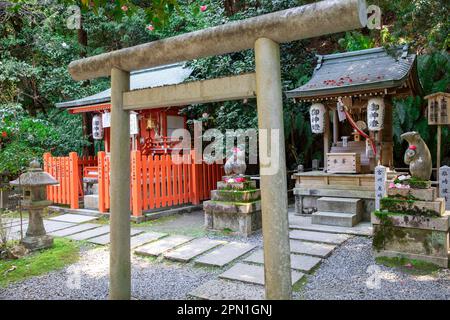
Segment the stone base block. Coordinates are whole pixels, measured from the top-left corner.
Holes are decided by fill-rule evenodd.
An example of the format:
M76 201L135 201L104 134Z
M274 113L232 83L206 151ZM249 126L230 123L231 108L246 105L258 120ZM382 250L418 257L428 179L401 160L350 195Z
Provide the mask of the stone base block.
M249 181L239 182L232 182L218 181L217 184L217 189L220 190L227 190L232 189L239 190L252 189L256 189L256 181L252 180L247 180Z
M437 191L435 187L433 187L425 189L418 189L414 188L406 189L390 188L388 187L389 183L388 181L386 188L387 194L388 196L399 197L410 198L419 200L424 201L435 201L437 197Z
M21 243L29 250L32 251L49 248L53 246L53 239L54 238L49 235L45 235L41 236L27 236L23 239Z
M239 190L234 189L230 190L211 190L211 200L219 201L232 202L237 202L239 203L244 202L248 202L260 200L261 196L261 192L260 189L248 190Z
M445 200L442 198L437 198L433 201L406 200L400 199L393 197L386 197L381 199L381 209L386 210L392 212L404 212L407 214L413 214L415 213L420 214L421 212L425 215L429 215L429 213L434 213L438 215L444 214L445 210Z
M93 209L98 210L99 206L99 196L97 195L85 195L84 198L84 208L87 209Z
M419 217L407 215L387 215L381 218L374 215L372 216L373 228L373 248L377 256L400 257L406 257L412 259L417 259L436 264L448 268L449 242L449 227L448 216L440 218Z
M261 229L262 225L262 219L261 214L260 201L240 204L232 203L228 203L217 201L204 201L205 223L205 228L211 230L221 230L228 229L241 235L248 236L254 232Z

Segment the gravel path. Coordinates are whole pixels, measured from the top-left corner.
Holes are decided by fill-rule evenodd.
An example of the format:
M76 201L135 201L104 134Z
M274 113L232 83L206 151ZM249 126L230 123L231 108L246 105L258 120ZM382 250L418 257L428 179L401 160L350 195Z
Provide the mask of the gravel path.
M108 285L109 251L104 248L97 248L83 252L79 262L64 269L41 276L28 279L22 282L13 284L5 289L0 289L0 299L104 299L108 299ZM152 261L142 258L133 255L132 280L132 297L139 299L185 299L187 294L202 283L216 277L216 272L209 270L187 266L181 264ZM80 288L75 287L79 278Z
M314 274L308 277L307 283L299 293L295 293L295 298L306 299L334 299L345 300L372 299L386 299L390 300L399 299L431 299L450 300L450 270L443 270L431 275L411 275L395 269L376 264L371 252L371 238L356 237L349 240L332 254L330 258L325 260ZM379 288L372 288L376 285L375 276L379 279ZM369 281L369 286L365 283Z
M440 299L450 300L450 270L443 270L431 275L411 275L392 268L376 265L371 253L371 238L354 237L340 247L327 259L323 262L313 275L308 275L306 285L298 292L293 293L296 299L412 299ZM0 290L0 299L108 299L108 277L109 255L107 247L83 250L79 262L62 270L29 279ZM221 270L217 269L194 267L190 264L174 263L158 260L151 260L133 255L132 282L132 296L138 299L185 299L187 294L200 285L212 279L216 279ZM373 279L373 273L368 271L375 270L379 280L379 288L368 288L375 283L366 281ZM261 234L256 234L247 240L257 245L261 245ZM78 279L80 279L80 288L74 288Z

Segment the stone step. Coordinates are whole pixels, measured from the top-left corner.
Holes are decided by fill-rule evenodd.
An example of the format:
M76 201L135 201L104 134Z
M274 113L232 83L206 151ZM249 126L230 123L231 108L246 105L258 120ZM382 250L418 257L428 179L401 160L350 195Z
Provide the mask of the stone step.
M309 242L297 240L290 240L290 249L291 253L301 254L314 256L324 258L328 257L333 251L336 247L336 245L332 245L320 243Z
M62 215L47 219L48 220L53 221L57 221L75 223L82 223L92 221L98 219L98 217L84 215L72 214L62 214Z
M143 245L160 239L167 236L167 234L166 233L152 232L145 232L131 238L130 244L130 248L133 249L135 248Z
M249 283L261 285L265 285L264 267L259 265L254 265L242 263L238 263L220 275L219 274L219 278L239 281ZM301 272L293 270L291 273L293 285L301 279L305 275Z
M265 291L263 286L235 281L230 281L222 279L213 279L201 285L189 293L189 296L200 299L207 300L265 300Z
M47 233L63 229L71 227L77 224L66 222L56 221L44 220L44 226Z
M211 266L222 267L228 264L250 251L256 246L248 243L230 242L196 259L195 262L199 264Z
M81 232L99 227L99 225L98 224L88 223L82 223L84 224L80 224L67 228L47 233L51 235L58 237L64 237Z
M98 210L99 208L99 195L97 194L92 194L90 195L85 195L83 199L84 199L84 208L87 209L93 209Z
M341 244L350 238L352 236L345 234L337 234L318 232L299 230L292 230L289 234L290 239L299 240L309 241L314 242L330 244Z
M110 229L109 225L105 225L107 226L101 226L97 228L93 229L67 236L67 238L74 240L85 240L109 233Z
M183 262L188 262L194 258L218 246L226 243L226 241L207 239L209 238L199 238L194 240L175 249L171 250L164 254L164 256L166 259L178 261Z
M362 204L363 206L363 202L361 199L353 198L348 198L326 197L322 197L317 199L317 207L318 211L327 212L335 212L350 213L360 215L363 210Z
M326 225L346 227L353 227L359 223L358 215L354 214L345 213L337 212L323 212L319 211L312 214L312 223L315 224Z
M310 273L309 272L320 263L322 259L316 257L304 255L295 254L291 254L291 268L295 270L299 270ZM264 264L264 257L263 250L258 250L242 261L260 264Z
M110 243L110 233L106 233L108 234L101 235L97 237L91 238L90 238L86 241L99 245L106 245ZM143 232L143 230L135 229L132 228L130 231L130 237L132 237Z
M172 235L167 237L166 237L137 248L134 252L139 255L148 256L158 256L173 248L177 247L194 239L194 237L192 237L181 235Z

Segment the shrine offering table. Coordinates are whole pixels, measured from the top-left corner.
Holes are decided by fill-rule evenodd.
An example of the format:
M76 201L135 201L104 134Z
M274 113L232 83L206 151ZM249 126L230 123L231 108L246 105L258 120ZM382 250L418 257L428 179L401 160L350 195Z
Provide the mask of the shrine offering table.
M321 171L298 172L291 176L295 181L295 186L294 190L295 200L295 210L297 215L310 214L317 211L317 199L321 197L354 198L362 199L363 203L363 221L370 221L370 214L375 210L375 178L374 174L340 174L328 173ZM396 172L388 172L388 179L392 179L395 176L402 173Z

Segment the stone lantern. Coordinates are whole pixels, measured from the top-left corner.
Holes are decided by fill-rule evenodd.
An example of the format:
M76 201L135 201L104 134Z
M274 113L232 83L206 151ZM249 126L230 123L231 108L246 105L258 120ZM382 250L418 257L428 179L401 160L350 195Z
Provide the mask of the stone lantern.
M46 200L46 186L58 184L58 181L54 179L51 175L42 170L38 161L36 160L32 160L26 173L21 174L19 178L10 182L11 185L21 187L24 193L23 199L21 202L22 207L29 212L29 222L25 238L22 240L22 244L31 251L50 247L53 245L53 238L46 233L42 217L42 211L51 204L51 201Z

